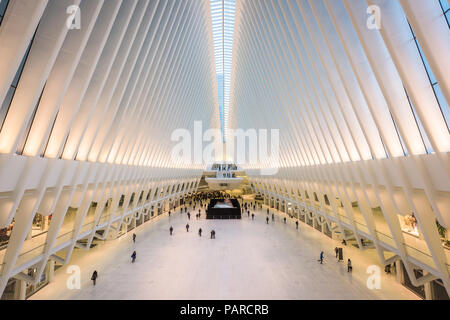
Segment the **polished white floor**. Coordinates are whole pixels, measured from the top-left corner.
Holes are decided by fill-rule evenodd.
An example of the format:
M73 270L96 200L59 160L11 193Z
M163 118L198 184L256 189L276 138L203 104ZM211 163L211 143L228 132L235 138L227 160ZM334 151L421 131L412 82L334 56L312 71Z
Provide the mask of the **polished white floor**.
M169 217L164 215L142 225L133 231L137 234L136 245L131 240L132 231L116 240L103 242L89 251L76 250L69 264L57 270L54 281L34 295L30 299L245 299L419 299L413 293L395 281L394 277L381 272L381 289L369 290L365 284L369 276L366 272L367 267L378 262L373 250L360 251L352 246L344 247L344 259L351 258L354 272L347 273L346 263L335 261L334 248L340 244L299 221L299 231L295 229L294 220L288 219L287 225L282 222L282 215L277 214L275 223L265 224L265 209L256 213L254 222L246 216L241 220L207 220L190 218L190 233L186 232L187 215L178 212ZM66 271L70 265L78 265L81 270L81 289L68 290L66 283L70 275ZM90 280L93 270L98 270L99 276L95 288ZM325 262L322 266L317 260L322 249L325 253ZM129 259L133 250L137 250L137 260L133 265ZM209 239L209 232L213 227L216 231L216 240ZM196 234L200 226L205 232L201 238ZM174 236L168 236L170 224L174 227Z

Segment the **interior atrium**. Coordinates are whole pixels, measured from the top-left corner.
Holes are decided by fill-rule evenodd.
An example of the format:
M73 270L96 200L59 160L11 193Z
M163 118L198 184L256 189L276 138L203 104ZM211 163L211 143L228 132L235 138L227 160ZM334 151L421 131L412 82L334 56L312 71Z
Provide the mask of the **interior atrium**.
M445 0L0 0L0 295L2 300L48 299L81 300L159 299L180 300L304 299L309 300L449 300L450 287L450 3Z

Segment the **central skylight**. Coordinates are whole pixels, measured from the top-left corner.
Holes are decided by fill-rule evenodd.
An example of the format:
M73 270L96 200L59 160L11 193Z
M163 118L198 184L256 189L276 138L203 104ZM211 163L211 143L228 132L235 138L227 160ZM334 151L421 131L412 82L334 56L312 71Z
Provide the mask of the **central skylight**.
M213 33L216 67L220 113L221 129L224 143L226 141L228 125L229 100L231 76L232 54L234 31L235 7L235 0L211 0L211 9Z

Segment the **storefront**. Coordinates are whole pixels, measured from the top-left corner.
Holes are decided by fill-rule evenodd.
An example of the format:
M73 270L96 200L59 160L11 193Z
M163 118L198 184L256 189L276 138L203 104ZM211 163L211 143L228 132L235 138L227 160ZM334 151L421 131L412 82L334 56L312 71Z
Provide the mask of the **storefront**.
M10 238L14 223L14 219L11 224L8 227L0 229L0 248L1 248L7 245L9 241L9 237Z
M329 237L332 238L332 232L329 227L327 223L325 223L323 227L323 233Z
M306 216L306 223L312 227L313 227L313 218L311 217L312 215L312 213L308 213L304 216Z
M320 232L322 232L322 222L318 222L321 221L325 218L319 216L318 219L314 219L314 225L315 229L319 231Z
M450 300L449 296L446 290L442 281L443 280L437 279L439 280L435 280L430 283L432 296L431 298L434 300Z
M420 297L425 300L425 289L424 285L419 286L417 287L413 285L405 268L403 263L401 263L403 272L403 285L415 293ZM423 270L418 269L414 269L415 277L419 278L423 276Z
M410 234L414 236L419 237L419 231L416 218L415 218L414 214L410 214L412 215L400 216L399 215L399 219L402 231L406 233Z
M301 214L299 211L299 220L305 223L306 215L304 210L303 208Z
M30 297L32 295L45 286L49 283L49 263L47 263L47 265L39 280L38 284L32 285L27 283L26 286L26 298ZM37 271L37 269L36 268L32 268L28 270L28 275L32 277L34 277Z

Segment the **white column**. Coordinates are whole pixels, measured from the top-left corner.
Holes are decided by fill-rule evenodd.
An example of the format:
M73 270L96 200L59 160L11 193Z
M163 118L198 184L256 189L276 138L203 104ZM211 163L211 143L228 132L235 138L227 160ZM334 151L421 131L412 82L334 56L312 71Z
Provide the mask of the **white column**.
M26 282L22 280L16 279L15 287L14 292L14 300L25 300L26 296Z
M49 283L53 282L54 280L55 263L55 261L53 260L49 260L48 264L49 272L48 279L49 277Z

